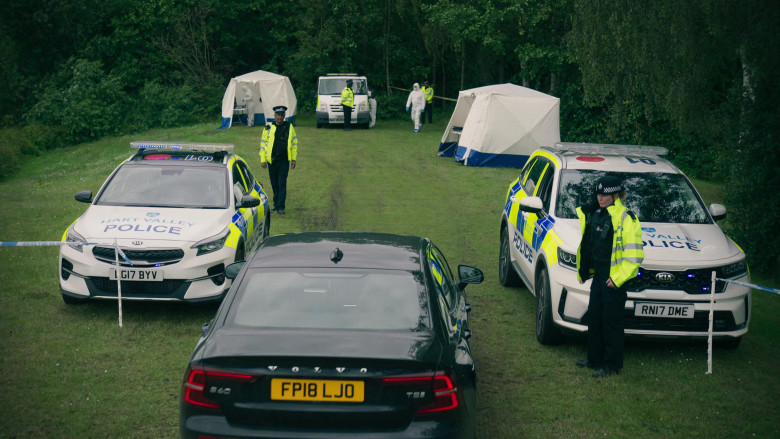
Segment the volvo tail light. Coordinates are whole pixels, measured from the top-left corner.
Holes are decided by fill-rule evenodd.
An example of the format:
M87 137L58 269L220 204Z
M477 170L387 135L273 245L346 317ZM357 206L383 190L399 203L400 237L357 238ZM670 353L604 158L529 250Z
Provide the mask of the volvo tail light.
M217 380L221 383L225 382L246 381L253 379L251 375L231 373L208 370L190 366L187 371L187 377L183 387L183 398L187 403L206 408L216 409L220 408L219 402L208 396L230 395L232 387L220 386L209 386L209 382Z
M433 395L433 402L419 408L418 414L430 413L448 411L457 408L459 403L458 390L454 377L451 373L443 371L439 371L434 373L418 374L384 378L382 382L386 385L414 387L418 388L423 387ZM415 392L409 392L414 398Z

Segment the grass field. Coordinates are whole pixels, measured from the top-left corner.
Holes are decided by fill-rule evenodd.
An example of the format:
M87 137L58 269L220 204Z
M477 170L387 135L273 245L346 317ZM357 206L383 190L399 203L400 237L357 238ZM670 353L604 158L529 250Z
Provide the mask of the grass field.
M516 176L517 169L472 169L434 155L446 123L442 120L414 135L409 122L386 122L371 130L315 129L313 120L303 119L297 127L300 144L297 168L290 173L287 216L273 216L271 233L329 230L386 232L427 236L441 247L453 266L463 263L482 268L486 282L468 287L473 347L478 369L479 438L565 437L756 438L780 437L780 373L780 297L756 290L750 331L736 351L715 350L712 375L706 375L706 344L627 341L624 372L618 376L597 381L573 364L586 353L585 339L573 339L558 347L539 346L534 335L534 299L527 290L500 287L497 274L500 215L508 185ZM57 280L57 248L0 248L0 385L1 399L0 438L173 438L178 436L178 400L182 375L203 323L212 317L216 307L124 302L124 328L117 327L117 303L103 302L68 307L61 301ZM72 198L80 189L97 191L108 173L130 154L130 140L171 140L233 143L269 191L267 173L260 168L257 153L260 129L240 126L220 131L215 124L154 131L51 151L24 164L19 174L0 184L0 240L59 240L64 230L86 207ZM754 277L757 282L777 288L780 283L777 274ZM704 198L718 202L718 185L707 183Z

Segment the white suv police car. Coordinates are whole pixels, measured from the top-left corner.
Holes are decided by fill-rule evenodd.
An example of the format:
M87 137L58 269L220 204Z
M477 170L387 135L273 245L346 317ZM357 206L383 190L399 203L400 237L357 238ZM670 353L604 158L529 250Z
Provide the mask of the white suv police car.
M63 299L68 304L80 303L87 299L117 299L120 279L122 298L134 300L179 300L193 302L221 299L231 284L224 276L224 267L242 259L270 233L270 214L267 197L242 158L232 153L233 145L184 143L134 142L130 146L139 150L113 171L94 198L90 190L77 193L75 199L90 204L86 211L67 228L62 239L73 244L61 246L59 261L59 282Z
M627 191L626 206L636 214L641 223L645 257L637 277L627 284L628 298L624 312L626 334L655 337L706 338L708 334L712 270L720 278L750 282L744 252L719 229L715 222L726 217L726 208L719 204L711 204L708 210L688 178L668 161L658 156L666 153L666 148L633 146L559 143L553 148L542 147L532 154L516 180L509 187L501 220L499 269L500 281L504 286L518 285L521 280L536 297L536 337L541 344L561 343L565 332L586 332L590 279L580 286L576 271L576 256L581 236L576 208L593 200L595 181L607 172L622 179ZM735 284L717 281L715 291L713 335L721 345L735 349L748 329L751 306L750 289Z

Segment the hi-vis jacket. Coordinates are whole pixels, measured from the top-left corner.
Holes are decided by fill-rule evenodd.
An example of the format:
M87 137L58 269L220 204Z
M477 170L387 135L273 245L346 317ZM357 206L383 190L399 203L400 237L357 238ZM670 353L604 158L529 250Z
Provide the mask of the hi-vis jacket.
M341 105L345 105L351 107L355 106L354 105L354 94L353 90L349 87L345 87L342 91L341 96Z
M422 90L425 96L425 99L426 103L432 103L432 102L434 95L434 91L432 87L428 86L429 87L423 86L421 90Z
M610 277L617 288L638 275L638 269L644 258L641 224L635 215L629 213L619 198L615 198L615 203L607 208L612 223L613 233L610 268ZM576 211L579 219L581 232L584 236L586 224L586 214L579 206ZM582 278L580 263L582 259L582 241L577 252L577 266L578 280L587 280ZM592 268L587 278L594 276Z
M271 163L272 159L272 152L274 145L276 126L274 122L264 128L261 139L259 155L262 163L266 162ZM293 125L290 124L288 133L287 152L288 160L293 161L297 160L297 151L298 145L297 136Z

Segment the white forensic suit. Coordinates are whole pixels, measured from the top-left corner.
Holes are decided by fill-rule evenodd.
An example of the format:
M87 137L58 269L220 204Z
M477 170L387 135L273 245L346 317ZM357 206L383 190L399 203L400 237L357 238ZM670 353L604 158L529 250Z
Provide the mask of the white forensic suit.
M412 93L410 92L406 105L407 111L411 106L411 116L414 123L414 132L418 132L420 128L420 115L425 107L425 98L424 94L421 90L419 84L415 82Z
M247 125L251 127L254 125L254 114L255 104L252 92L250 88L245 85L241 85L245 94L243 101L246 106L247 110Z
M369 92L369 99L370 121L369 128L374 128L375 126L377 110L377 103L375 98L374 97L373 92Z

